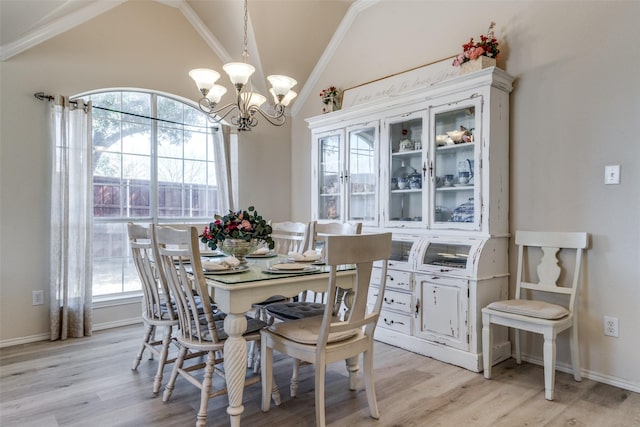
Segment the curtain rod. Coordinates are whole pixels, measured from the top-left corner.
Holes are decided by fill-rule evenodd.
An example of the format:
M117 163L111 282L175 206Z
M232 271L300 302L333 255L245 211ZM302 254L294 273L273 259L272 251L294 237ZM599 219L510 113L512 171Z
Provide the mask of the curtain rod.
M103 107L92 105L92 108L117 113L128 115L136 117L168 123L185 126L185 125L186 124L169 120L156 118L123 111L111 109ZM35 98L41 101L52 101L56 98L54 96L45 94L44 92L39 92L34 94ZM209 126L191 125L186 125L186 126L193 127L208 129ZM77 106L77 101L71 100L70 99L70 103ZM213 128L217 131L219 129L218 126L211 126Z

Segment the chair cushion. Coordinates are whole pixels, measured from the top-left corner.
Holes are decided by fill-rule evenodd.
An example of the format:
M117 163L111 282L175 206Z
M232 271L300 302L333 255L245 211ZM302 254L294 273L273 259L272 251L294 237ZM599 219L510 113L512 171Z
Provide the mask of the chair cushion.
M242 335L246 335L254 333L262 329L268 325L260 320L245 316L247 320L247 331ZM214 317L219 342L227 339L228 335L223 328L224 320L217 320L221 317L224 319L227 315L222 313L222 317L215 313ZM202 340L207 341L213 341L213 340L206 326L202 330ZM201 325L206 325L206 320L202 316L199 320ZM193 335L197 337L197 331L194 327Z
M543 301L523 300L504 300L494 302L488 305L487 308L499 311L544 319L556 320L568 316L570 312L564 307L556 304L548 303Z
M316 344L322 323L323 318L319 316L276 323L268 327L269 331L293 341L304 344ZM358 333L358 329L351 330L333 333L330 333L327 342L330 343L346 340L354 336ZM335 321L340 321L336 317Z
M312 302L284 302L282 303L278 303L270 304L266 307L267 311L271 316L284 320L288 320L301 319L311 317L320 316L324 314L325 306L324 304Z

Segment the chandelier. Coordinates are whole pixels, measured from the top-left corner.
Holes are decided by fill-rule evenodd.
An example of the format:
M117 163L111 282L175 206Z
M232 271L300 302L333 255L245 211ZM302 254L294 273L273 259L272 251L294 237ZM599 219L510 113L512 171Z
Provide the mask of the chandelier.
M199 107L208 117L213 122L218 123L230 114L236 112L230 119L232 124L237 127L238 131L249 131L258 124L256 112L273 125L280 126L286 122L285 107L298 95L290 89L297 83L295 79L282 75L271 75L266 77L272 86L270 90L275 103L274 114L269 114L260 107L266 102L266 97L252 90L251 75L255 72L255 68L247 62L248 55L247 44L247 29L248 15L247 0L244 0L244 21L243 62L234 62L225 64L223 68L236 89L236 101L218 108L217 107L222 97L228 90L223 86L214 83L221 77L219 73L210 69L199 68L190 71L189 75L195 82L202 96L199 102Z

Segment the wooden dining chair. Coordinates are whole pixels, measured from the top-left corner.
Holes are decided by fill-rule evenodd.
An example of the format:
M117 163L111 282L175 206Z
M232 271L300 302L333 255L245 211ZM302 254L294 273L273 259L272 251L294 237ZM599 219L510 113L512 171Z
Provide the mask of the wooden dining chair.
M563 331L571 328L570 347L574 379L580 382L581 376L576 305L576 294L579 286L583 252L588 245L589 235L583 232L550 232L516 231L515 243L518 247L516 290L514 299L494 302L482 309L483 328L482 337L484 378L491 379L492 353L491 333L494 325L508 326L515 329L515 352L517 365L521 363L520 339L520 330L542 334L544 338L543 353L545 385L545 398L553 401L554 393L556 354L556 336ZM573 260L573 270L572 275L558 256L567 252L573 252L575 257L564 256ZM528 277L535 275L532 260L539 262L535 271L537 275L537 283ZM562 284L557 284L560 278L564 279ZM566 258L567 264L572 265Z
M214 373L224 377L222 370L218 367L222 362L246 364L246 360L234 361L225 361L222 355L224 343L228 336L223 329L223 320L216 320L210 304L203 304L201 311L197 306L196 296L203 300L209 297L200 257L198 231L194 226L188 229L180 230L167 226L152 226L155 246L157 250L161 274L169 285L178 315L180 333L176 338L180 348L172 373L163 393L163 401L167 402L173 391L179 374L201 390L200 404L196 426L206 426L207 408L209 399L226 393L226 387L212 389ZM263 321L247 317L247 330L243 337L249 342L260 340L259 330L266 325ZM191 353L202 353L206 353L206 360L202 363L200 358L191 359L192 365L184 365ZM260 376L254 376L245 380L245 386L259 382ZM196 376L204 367L204 374Z
M271 224L272 230L271 236L275 244L274 251L279 254L287 255L291 252L301 253L305 251L308 245L310 223L296 222L284 221L286 222L275 222Z
M151 360L155 355L158 359L158 365L152 389L154 394L158 393L160 389L165 365L174 361L176 359L168 359L169 351L172 340L173 327L178 325L178 316L174 309L167 284L160 279L154 260L151 228L129 222L127 225L129 242L132 258L140 280L143 293L142 308L142 318L145 328L141 347L134 360L132 370L137 370L145 350L149 350ZM155 336L158 328L162 328L162 340L156 340Z
M272 324L274 319L285 321L317 316L321 316L325 312L326 298L326 293L317 293L308 291L304 291L293 301L284 301L271 303L266 306L266 315L267 323ZM323 260L326 256L325 251L325 243L327 236L334 235L356 235L361 234L362 227L362 223L340 223L336 222L326 223L318 223L314 221L309 224L309 229L308 250L316 250L321 252ZM298 359L294 359L290 387L290 392L292 397L296 397L299 381L299 370L302 362ZM344 294L344 290L339 289L336 296L335 304L340 308Z
M326 261L330 268L327 290L328 301L335 301L338 290L336 283L337 267L346 264L355 264L356 270L353 305L343 320L339 318L336 305L326 304L323 315L283 322L277 322L262 331L261 355L262 363L262 410L266 412L270 409L270 395L272 376L273 350L315 365L315 386L316 426L325 427L325 379L326 365L339 361L350 359L352 365L356 364L360 354L363 355L364 382L371 418L379 419L373 376L373 344L374 334L382 303L386 280L387 263L391 253L391 233L378 234L345 236L327 236L326 241ZM382 273L378 296L371 312L367 312L367 301L373 263L380 260Z

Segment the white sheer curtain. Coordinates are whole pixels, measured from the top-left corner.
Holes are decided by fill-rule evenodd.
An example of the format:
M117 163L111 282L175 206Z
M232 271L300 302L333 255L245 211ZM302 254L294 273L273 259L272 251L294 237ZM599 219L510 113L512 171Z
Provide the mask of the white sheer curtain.
M230 136L231 130L229 126L225 125L221 125L221 133L216 128L212 128L212 133L214 137L214 142L216 161L216 177L218 185L218 199L219 213L224 216L230 209L234 209L232 180L231 177L231 147ZM222 140L219 139L222 134Z
M92 136L91 103L86 104L81 100L70 102L67 97L57 96L50 104L50 132L52 148L52 173L50 277L50 338L53 340L92 335L92 247L91 242L93 197L92 182Z

